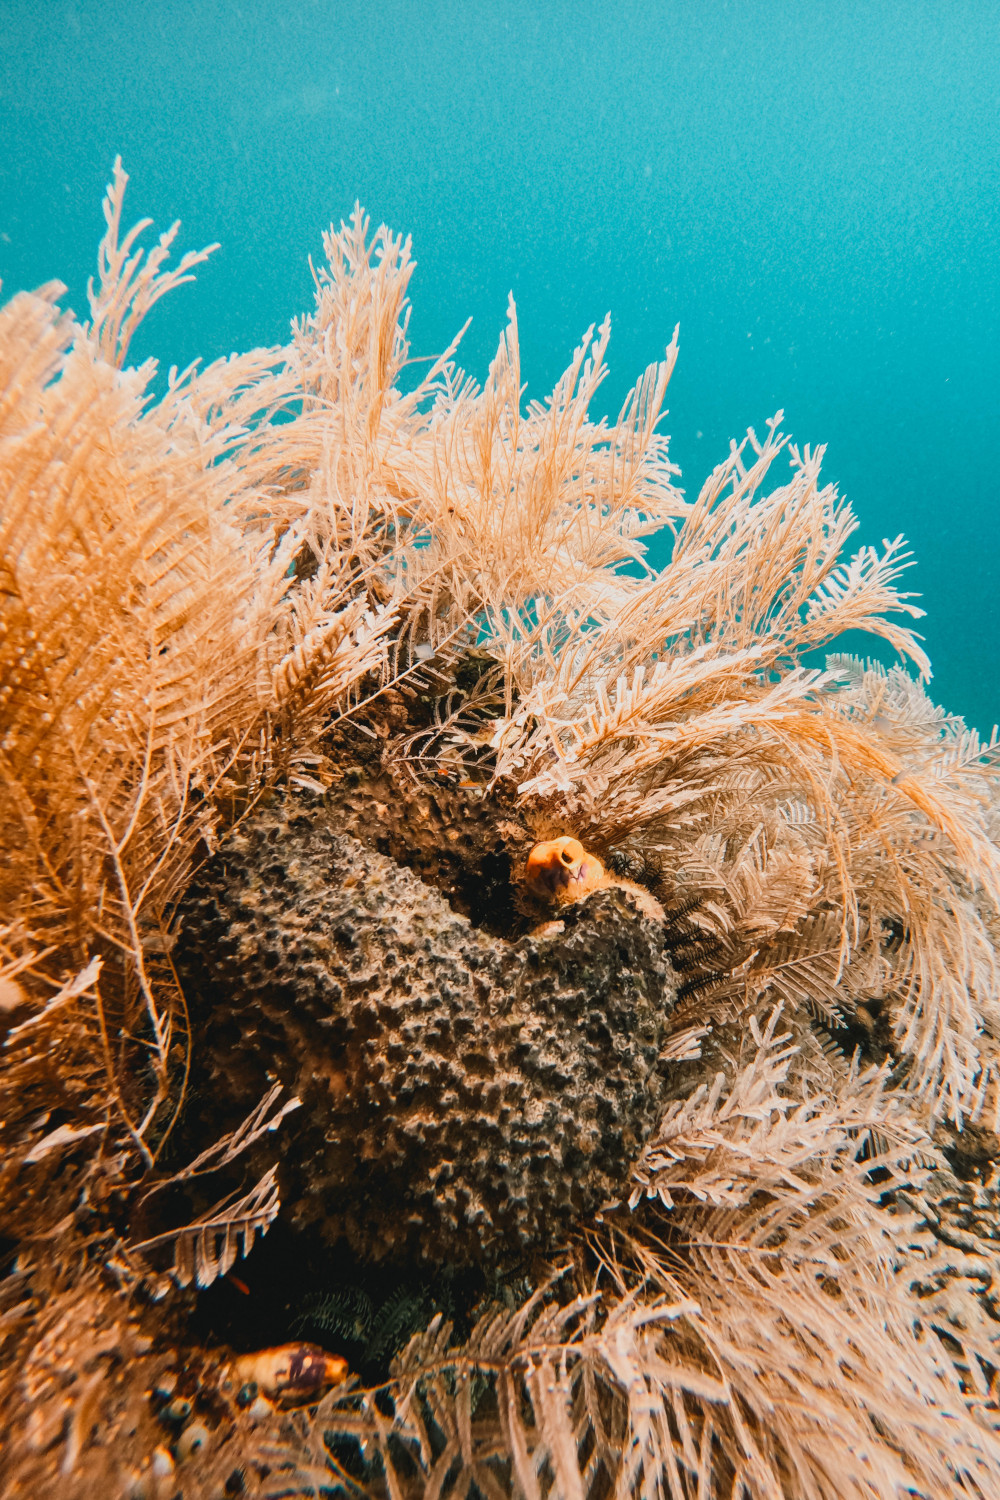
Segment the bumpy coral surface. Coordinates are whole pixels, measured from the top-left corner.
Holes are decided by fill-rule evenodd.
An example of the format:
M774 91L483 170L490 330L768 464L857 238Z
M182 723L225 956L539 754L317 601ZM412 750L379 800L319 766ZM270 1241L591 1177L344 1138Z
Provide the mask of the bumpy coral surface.
M344 1236L366 1257L415 1255L454 1262L489 1255L521 1255L553 1245L571 1221L619 1197L623 1179L662 1110L667 1068L659 1058L674 993L661 929L641 914L629 893L605 889L567 912L561 931L507 942L480 931L412 872L337 831L337 816L318 803L265 808L231 837L187 900L181 960L200 1038L195 1054L213 1064L198 1093L200 1111L235 1120L279 1077L305 1105L285 1122L282 1201L299 1223L319 1220L330 1237Z

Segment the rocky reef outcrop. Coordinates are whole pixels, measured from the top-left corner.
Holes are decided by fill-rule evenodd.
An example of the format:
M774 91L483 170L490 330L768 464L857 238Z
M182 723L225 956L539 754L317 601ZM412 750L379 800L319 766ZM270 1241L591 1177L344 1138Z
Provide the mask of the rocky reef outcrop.
M630 1164L662 1114L667 1068L659 1054L675 994L662 929L639 912L630 894L606 889L566 912L559 931L530 933L510 942L478 928L414 873L341 831L337 812L319 801L276 801L251 815L228 839L185 900L181 943L177 951L203 1073L193 1081L189 1113L199 1136L235 1124L278 1079L303 1100L282 1127L282 1201L294 1224L317 1223L329 1239L345 1238L358 1256L448 1262L525 1256L557 1244L573 1221L618 1198Z

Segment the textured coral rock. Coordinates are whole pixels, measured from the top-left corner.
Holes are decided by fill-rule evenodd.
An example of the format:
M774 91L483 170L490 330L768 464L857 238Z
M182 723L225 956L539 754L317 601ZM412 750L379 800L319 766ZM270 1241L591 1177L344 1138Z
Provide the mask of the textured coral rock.
M194 1092L200 1135L208 1116L230 1125L278 1078L304 1100L283 1126L282 1202L298 1224L317 1220L330 1238L345 1236L364 1257L415 1256L454 1263L491 1256L520 1256L553 1244L574 1219L620 1197L628 1169L662 1110L666 1068L660 1060L664 1027L675 996L662 932L623 891L603 890L567 913L562 931L508 942L480 931L412 872L336 830L337 817L319 803L264 808L229 839L186 901L180 959L196 1032L195 1054L208 1069Z

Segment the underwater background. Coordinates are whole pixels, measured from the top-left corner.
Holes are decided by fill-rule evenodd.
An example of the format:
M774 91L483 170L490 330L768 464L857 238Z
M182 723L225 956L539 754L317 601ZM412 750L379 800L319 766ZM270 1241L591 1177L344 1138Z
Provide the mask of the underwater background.
M180 217L179 249L222 243L197 280L162 303L138 333L130 357L158 356L162 368L287 339L289 320L313 302L308 256L321 256L320 232L360 200L373 218L412 236L417 261L410 332L414 355L439 352L471 313L459 363L482 379L503 329L508 291L517 299L526 397L544 399L588 325L612 311L611 374L598 399L613 419L628 388L680 325L680 358L669 394L666 428L689 497L750 424L759 430L779 407L796 442L828 445L824 474L849 497L862 523L854 545L905 532L918 559L908 586L922 594L934 699L985 731L1000 717L997 466L1000 425L1000 6L987 0L869 4L846 0L564 4L298 1L294 5L196 0L61 4L0 0L0 270L4 295L58 277L81 317L102 228L100 202L117 153L132 178L125 219L151 215L158 230Z

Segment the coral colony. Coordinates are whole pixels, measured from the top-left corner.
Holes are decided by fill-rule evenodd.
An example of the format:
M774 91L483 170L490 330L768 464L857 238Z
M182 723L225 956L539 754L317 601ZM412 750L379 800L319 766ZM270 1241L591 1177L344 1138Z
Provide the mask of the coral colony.
M3 1049L0 1455L7 1495L155 1499L319 1495L470 1500L889 1500L1000 1495L996 1274L1000 1273L997 750L930 702L901 539L849 553L854 513L820 477L821 450L794 447L773 423L734 446L694 499L679 490L659 420L678 345L642 374L614 424L588 415L604 374L610 322L588 331L547 402L523 402L515 306L482 386L457 366L457 338L416 384L400 376L408 357L410 245L356 214L326 238L313 311L293 324L289 343L189 368L153 389L154 364L127 364L135 327L209 252L168 260L176 225L148 252L121 225L126 176L116 163L87 323L60 309L61 286L14 294L0 312L0 1026ZM833 654L844 630L864 630L899 658L892 668ZM648 565L644 537L673 534L667 566Z

